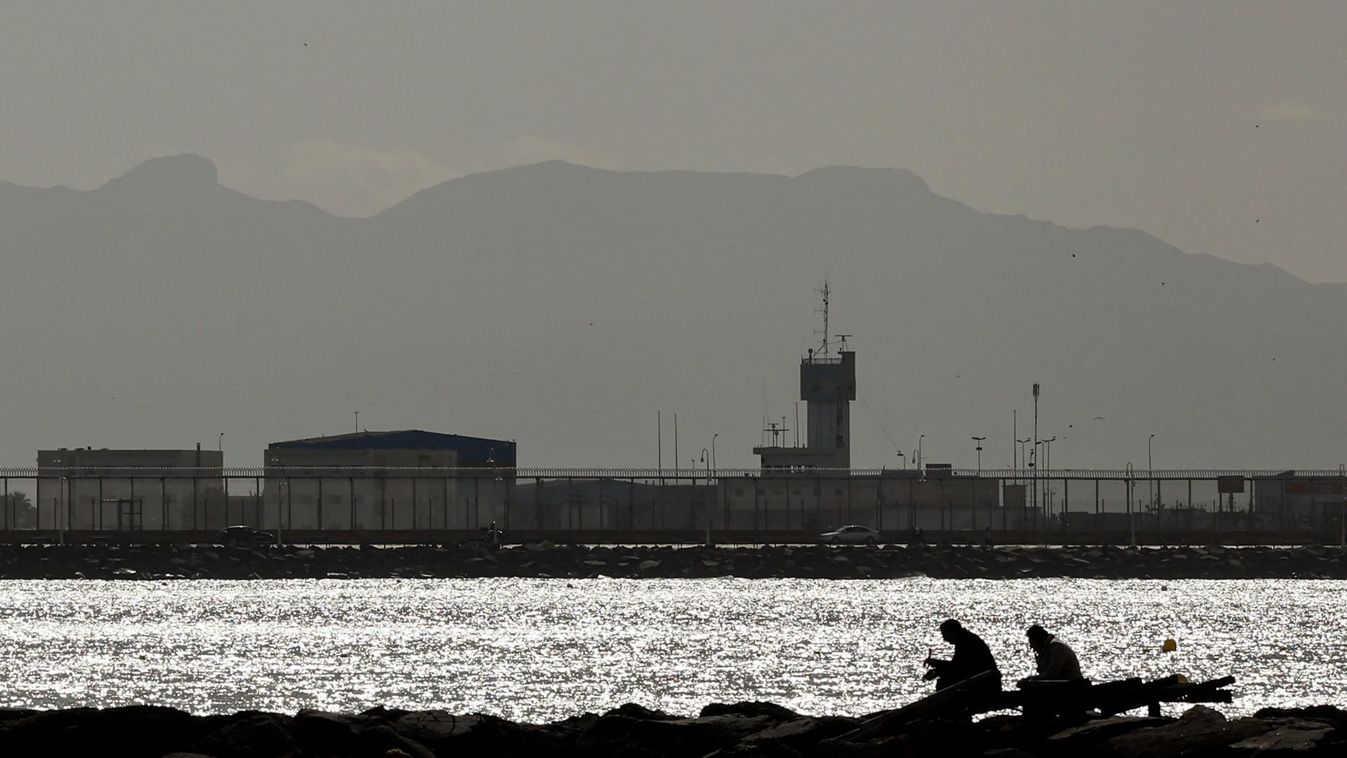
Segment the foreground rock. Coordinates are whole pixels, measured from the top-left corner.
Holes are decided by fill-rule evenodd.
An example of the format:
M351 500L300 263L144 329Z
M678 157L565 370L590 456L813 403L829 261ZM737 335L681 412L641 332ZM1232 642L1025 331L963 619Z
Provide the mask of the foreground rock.
M363 756L394 757L543 755L627 758L854 756L968 755L973 756L1341 756L1347 748L1347 712L1325 706L1300 709L1268 709L1234 721L1205 706L1195 706L1178 718L1117 717L1076 723L1027 721L1018 716L997 716L977 722L926 721L896 733L873 734L860 741L849 740L861 719L805 716L770 703L710 704L696 717L679 717L631 704L600 715L588 714L545 725L520 724L490 716L376 708L357 715L304 710L292 716L251 711L228 715L194 716L169 708L143 706L59 711L0 710L0 751L6 755L78 755L258 757Z
M900 546L864 547L780 546L709 548L575 546L540 543L492 550L480 544L386 548L362 547L237 547L202 545L78 545L0 546L0 579L67 578L116 579L245 578L474 577L626 577L630 578L769 577L848 579L926 576L937 578L1016 578L1049 577L1183 579L1324 578L1347 579L1347 552L1335 547L1186 547L1135 549L1105 546L1043 547Z

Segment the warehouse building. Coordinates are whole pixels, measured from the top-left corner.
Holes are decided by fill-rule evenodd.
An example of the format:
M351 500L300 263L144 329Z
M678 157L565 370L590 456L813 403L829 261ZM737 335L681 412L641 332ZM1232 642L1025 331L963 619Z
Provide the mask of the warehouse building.
M263 523L283 528L307 530L475 529L503 516L516 465L516 445L514 441L412 430L355 433L270 443L264 454L266 483Z

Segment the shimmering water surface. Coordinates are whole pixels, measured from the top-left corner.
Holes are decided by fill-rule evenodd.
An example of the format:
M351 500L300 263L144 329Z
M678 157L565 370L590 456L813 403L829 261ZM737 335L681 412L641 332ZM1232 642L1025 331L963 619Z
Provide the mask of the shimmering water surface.
M1346 704L1347 643L1342 622L1344 581L873 580L480 580L180 581L176 582L0 581L0 705L43 708L147 703L169 705L200 713L258 709L292 712L304 707L353 711L377 705L495 714L538 723L633 702L689 715L707 703L770 699L806 713L859 715L910 701L931 689L919 679L927 649L946 654L935 626L945 617L957 617L989 642L1009 683L1032 672L1022 629L1035 621L1058 633L1078 651L1086 677L1101 679L1183 673L1194 679L1235 675L1236 701L1227 714L1247 713L1265 705ZM1177 654L1159 652L1166 636L1178 640Z

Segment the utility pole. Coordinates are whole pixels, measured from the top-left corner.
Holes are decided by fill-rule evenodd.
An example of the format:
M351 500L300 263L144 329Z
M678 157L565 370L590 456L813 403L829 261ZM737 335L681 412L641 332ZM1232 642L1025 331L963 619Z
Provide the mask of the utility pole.
M1031 450L1032 458L1028 464L1031 471L1031 500L1038 509L1038 487L1036 467L1038 444L1038 404L1040 393L1040 383L1033 383L1032 390L1034 405L1033 434L1032 432L1033 445Z

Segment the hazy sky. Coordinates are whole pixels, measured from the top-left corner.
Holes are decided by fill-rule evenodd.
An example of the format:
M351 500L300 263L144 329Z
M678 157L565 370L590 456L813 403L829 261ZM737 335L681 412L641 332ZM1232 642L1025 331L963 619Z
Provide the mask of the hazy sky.
M261 197L306 199L336 214L369 215L425 186L466 173L555 158L610 168L732 170L796 173L835 163L911 168L937 191L987 211L1025 214L1075 226L1102 224L1139 227L1189 251L1249 262L1272 262L1312 281L1347 281L1347 2L914 3L681 2L541 3L7 2L0 11L0 180L91 189L150 156L195 151L217 162L222 183Z

